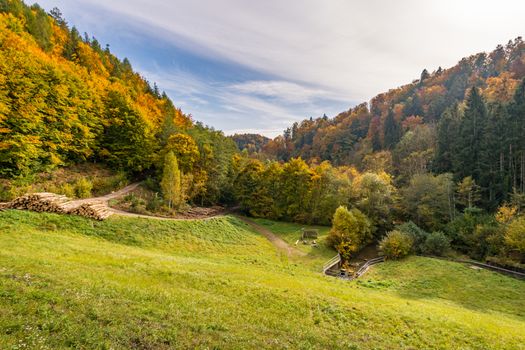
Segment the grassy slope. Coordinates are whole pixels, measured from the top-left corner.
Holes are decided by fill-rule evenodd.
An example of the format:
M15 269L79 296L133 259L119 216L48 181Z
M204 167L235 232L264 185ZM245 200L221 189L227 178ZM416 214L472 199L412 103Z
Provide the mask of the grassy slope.
M308 254L308 258L313 262L318 264L321 260L321 265L328 260L337 254L335 250L325 244L330 228L326 226L308 226L301 224L275 221L261 218L249 218L252 220L268 229L281 238L289 244L294 246ZM301 237L301 229L304 228L318 229L319 237L317 240L318 246L314 247L310 244L304 244L300 242L296 245L295 244Z
M234 218L218 218L205 221L178 222L116 218L100 223L74 217L11 211L0 213L0 348L49 348L134 348L143 349L182 348L298 348L413 349L419 348L464 349L522 349L525 342L525 283L485 271L476 271L458 264L422 258L412 258L403 262L378 265L361 281L348 282L325 277L304 266L302 260L290 261L280 254L264 239ZM452 279L445 278L446 270L457 273Z

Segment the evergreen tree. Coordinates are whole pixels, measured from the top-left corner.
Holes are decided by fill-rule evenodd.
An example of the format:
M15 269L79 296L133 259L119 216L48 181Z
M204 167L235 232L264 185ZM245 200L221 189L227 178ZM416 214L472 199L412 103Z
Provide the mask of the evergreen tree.
M421 84L430 77L430 75L427 69L424 69L421 74L420 78L420 82Z
M456 176L463 178L471 175L475 180L479 180L483 169L482 162L483 133L485 128L487 114L484 102L477 88L473 87L470 91L466 100L466 106L459 127L458 154L458 161L459 165L455 170Z
M525 107L525 80L524 78L516 90L513 100L509 108L509 117L510 121L508 139L509 137L509 166L511 186L521 193L525 193Z
M434 170L440 173L450 172L454 169L454 164L457 152L458 132L459 119L458 114L458 106L454 105L446 110L443 114L438 124L437 133L437 137L436 154L434 162Z
M484 195L484 204L487 208L494 209L503 201L507 199L508 194L511 190L507 175L508 171L507 164L508 152L509 122L509 118L506 106L499 102L494 102L489 105L488 112L488 119L484 129L482 147L480 156L483 170L479 180L479 185L482 187Z
M396 121L392 110L390 110L385 120L384 125L384 149L393 149L401 137L401 127L397 121Z

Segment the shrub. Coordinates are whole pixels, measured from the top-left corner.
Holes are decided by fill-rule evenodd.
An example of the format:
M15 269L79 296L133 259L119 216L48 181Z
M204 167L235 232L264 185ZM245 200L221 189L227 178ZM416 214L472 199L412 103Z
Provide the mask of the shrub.
M148 201L147 200L146 209L147 210L151 212L156 212L160 210L163 204L163 200L158 196L155 195L155 196Z
M411 235L398 230L391 231L380 241L379 248L382 254L388 259L398 259L407 256L411 252L413 245L413 239Z
M525 217L521 217L514 220L508 225L505 235L505 243L512 249L516 250L522 254L525 254Z
M74 186L68 183L65 183L61 185L59 191L60 193L66 195L67 197L74 198L76 195ZM51 192L53 192L52 190Z
M80 198L87 198L91 197L91 191L93 187L93 186L92 182L85 178L80 178L75 182L74 187L74 191L77 197Z
M397 226L396 229L411 236L413 240L413 248L416 254L421 254L423 251L423 246L429 235L429 233L422 229L411 221L410 221Z
M119 172L111 176L97 176L93 178L93 185L92 192L98 195L103 195L109 193L118 189L125 186L128 182L126 174L122 172Z
M450 241L444 233L440 231L435 231L428 235L424 243L421 248L423 253L431 255L439 256L443 256L447 252L450 247Z

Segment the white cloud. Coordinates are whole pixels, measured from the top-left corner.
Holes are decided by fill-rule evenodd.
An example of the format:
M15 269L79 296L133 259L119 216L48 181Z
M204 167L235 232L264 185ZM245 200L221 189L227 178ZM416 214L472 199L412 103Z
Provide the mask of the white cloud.
M250 81L239 84L232 84L205 80L180 70L167 70L149 71L139 68L142 72L151 79L155 81L172 96L174 103L185 111L194 115L199 120L203 119L214 126L219 124L226 134L245 132L255 132L273 137L279 134L294 121L305 119L307 111L315 111L315 107L310 100L316 97L315 90L306 88L296 84L280 81ZM277 104L267 100L267 98L281 94L280 98L287 101ZM309 93L309 99L300 99L301 92ZM321 111L317 111L321 115Z
M147 75L150 80L157 80L160 86L176 93L174 99L181 102L199 119L203 119L222 129L232 130L242 124L249 128L256 122L264 130L280 128L284 119L288 118L287 124L310 115L315 116L332 110L326 110L326 100L347 101L347 108L354 102L366 101L376 94L408 82L418 77L424 67L430 70L453 65L463 57L481 51L491 50L497 45L525 33L525 2L518 0L501 0L497 2L486 0L401 0L397 1L377 0L271 0L257 1L235 0L78 0L73 2L66 0L41 0L48 9L55 5L79 12L80 17L111 29L112 17L120 16L150 35L158 36L160 42L167 42L205 57L235 63L266 74L270 79L227 84L214 84L181 72L176 72L177 79L163 77L159 70L156 75ZM264 125L272 122L279 126Z
M462 57L481 50L488 50L524 32L525 22L522 18L525 8L525 4L518 0L503 0L496 3L486 0L382 1L376 0L360 1L338 0L325 1L313 0L275 0L255 1L233 0L176 0L172 1L136 0L83 0L88 3L95 4L155 27L158 35L205 55L221 57L281 77L286 80L305 83L345 95L354 100L367 99L384 90L412 80L425 67L430 69L454 64Z
M253 94L277 99L292 103L308 103L315 99L326 98L337 100L342 100L343 96L338 96L329 91L312 87L308 87L291 82L285 81L277 81L249 81L232 85L228 87L234 91L245 94Z

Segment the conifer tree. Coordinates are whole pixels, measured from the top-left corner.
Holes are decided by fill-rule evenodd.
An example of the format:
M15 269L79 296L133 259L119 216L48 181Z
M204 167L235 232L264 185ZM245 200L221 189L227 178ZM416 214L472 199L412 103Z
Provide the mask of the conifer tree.
M480 178L482 170L481 157L483 142L482 140L486 122L487 114L484 102L477 88L473 87L470 91L466 100L466 105L463 116L461 120L459 129L458 156L458 160L461 165L456 169L457 175L460 179L471 175L476 181Z
M401 137L401 128L399 124L395 119L393 111L389 111L384 123L384 148L389 149L393 149Z
M436 157L435 155L434 169L439 173L443 173L452 171L454 167L454 163L457 151L456 144L458 137L458 125L459 121L457 104L445 110L438 124L437 134Z

